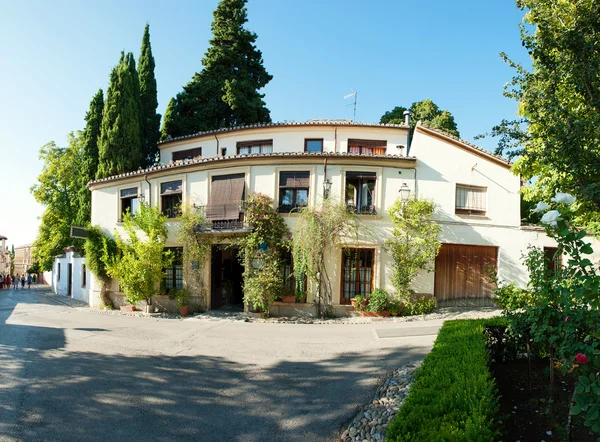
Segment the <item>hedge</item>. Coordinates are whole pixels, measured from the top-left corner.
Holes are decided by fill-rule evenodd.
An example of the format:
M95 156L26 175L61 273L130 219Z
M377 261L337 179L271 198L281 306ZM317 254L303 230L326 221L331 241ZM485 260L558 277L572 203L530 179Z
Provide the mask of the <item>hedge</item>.
M408 396L388 429L386 441L453 441L486 442L493 441L499 433L496 420L499 409L497 394L494 380L488 369L489 355L483 330L486 325L500 325L505 323L504 317L480 320L460 320L446 321L441 329L431 352L417 371Z

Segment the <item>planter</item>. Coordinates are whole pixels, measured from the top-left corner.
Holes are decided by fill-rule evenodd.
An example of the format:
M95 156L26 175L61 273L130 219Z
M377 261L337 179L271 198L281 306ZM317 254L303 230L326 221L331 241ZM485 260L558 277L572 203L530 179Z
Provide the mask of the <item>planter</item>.
M128 311L132 312L136 310L135 306L131 305L123 305L125 306L120 306L120 310L123 311Z
M379 314L375 312L365 311L361 311L361 316L370 317L377 317L378 315Z
M154 306L152 305L145 305L144 308L144 313L149 314L154 313Z
M296 299L294 295L289 295L291 296L282 296L281 301L285 303L295 303L296 301Z
M183 306L185 307L180 307L180 312L181 316L188 316L189 314L189 306Z
M382 312L378 314L383 317L387 317L391 316L390 312L388 311L382 311Z

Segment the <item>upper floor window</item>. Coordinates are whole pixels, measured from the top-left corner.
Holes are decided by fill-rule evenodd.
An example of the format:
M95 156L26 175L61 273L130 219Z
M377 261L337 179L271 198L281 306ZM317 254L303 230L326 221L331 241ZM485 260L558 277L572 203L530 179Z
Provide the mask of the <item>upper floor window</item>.
M122 221L126 213L134 215L138 212L139 208L139 202L138 187L123 189L120 192L120 217L119 221Z
M305 146L304 151L307 152L323 152L323 139L305 139Z
M485 187L457 184L456 187L455 212L456 214L479 215L486 215L486 202L487 188Z
M385 140L370 140L352 139L348 139L348 152L351 153L363 154L372 155L386 155L387 141Z
M191 159L202 156L202 149L203 148L200 147L196 148L178 151L172 153L172 157L173 161L186 160Z
M237 142L237 148L238 154L246 154L269 153L273 153L273 140L259 140L257 141L253 141Z
M295 209L308 206L309 181L310 173L306 171L304 172L280 172L279 191L279 212L290 212Z
M244 198L245 186L245 174L238 174L213 176L211 180L211 184L209 202L205 209L206 218L211 221L234 221L240 219L241 211L241 205Z
M346 172L346 189L345 196L348 209L353 212L360 214L376 214L375 204L376 172Z
M176 181L167 182L161 184L161 212L169 218L175 218L181 213L182 195L182 183L181 179Z

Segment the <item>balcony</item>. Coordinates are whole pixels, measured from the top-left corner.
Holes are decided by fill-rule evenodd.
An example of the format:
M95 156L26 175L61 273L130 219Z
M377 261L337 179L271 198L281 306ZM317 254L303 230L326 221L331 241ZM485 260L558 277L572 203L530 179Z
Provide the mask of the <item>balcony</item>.
M243 233L250 232L254 229L250 224L244 221L244 202L237 202L228 204L204 206L197 206L196 209L202 214L206 221L196 227L196 233L200 234L213 233L223 234L228 233ZM206 219L209 217L220 218L218 219Z

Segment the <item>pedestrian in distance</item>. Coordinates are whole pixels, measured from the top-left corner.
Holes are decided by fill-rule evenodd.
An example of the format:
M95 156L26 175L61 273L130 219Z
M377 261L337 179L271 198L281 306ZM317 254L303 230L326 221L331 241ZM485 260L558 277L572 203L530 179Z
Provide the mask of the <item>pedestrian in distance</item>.
M2 290L4 286L4 279L3 275L0 274L0 290Z
M10 275L6 275L5 280L5 284L7 289L10 289L11 283L11 279Z
M21 278L21 288L24 289L25 283L26 280L24 275L22 275Z
M18 272L13 280L14 289L18 289L19 282L20 278L19 279L19 275Z
M28 289L30 289L32 280L32 276L29 274L28 273L27 280Z

